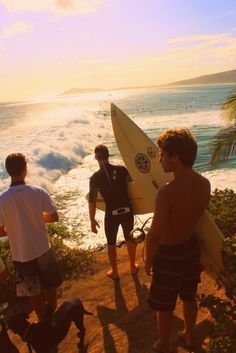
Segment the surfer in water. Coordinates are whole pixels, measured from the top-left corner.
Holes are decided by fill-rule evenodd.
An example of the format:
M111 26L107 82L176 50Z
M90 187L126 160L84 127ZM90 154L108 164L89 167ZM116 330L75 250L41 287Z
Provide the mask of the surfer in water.
M210 196L210 182L192 169L197 153L197 143L188 129L171 129L162 134L157 141L160 151L160 162L165 172L173 172L174 178L171 182L160 188L156 194L154 217L149 231L147 235L146 248L146 262L145 266L147 274L152 275L152 281L148 296L148 303L158 313L157 317L160 339L153 344L153 349L160 353L170 353L170 334L173 320L173 316L178 294L183 302L183 312L185 327L183 331L179 333L179 337L187 349L193 349L193 335L198 309L196 299L197 288L200 275L200 250L198 241L194 233L194 227L208 205Z
M133 228L134 220L132 208L127 189L127 182L131 179L127 169L123 166L116 166L109 163L109 149L104 145L97 145L94 150L95 158L98 162L100 169L91 176L89 187L89 212L92 232L97 233L97 228L100 227L95 218L96 212L96 204L97 192L100 192L105 202L106 208L104 222L105 234L107 239L108 249L108 256L111 268L107 273L108 277L115 279L119 279L119 275L117 265L117 259L116 242L119 225L122 226L124 236L130 261L130 270L133 275L137 274L139 267L135 262L136 252L136 244L130 240L130 233Z

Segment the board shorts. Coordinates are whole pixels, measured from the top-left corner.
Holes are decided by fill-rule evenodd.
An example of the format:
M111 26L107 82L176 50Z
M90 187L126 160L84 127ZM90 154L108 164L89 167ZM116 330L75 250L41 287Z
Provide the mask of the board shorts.
M16 293L18 297L25 296L33 296L41 294L43 288L45 290L59 287L63 280L62 276L55 258L53 249L51 248L45 253L36 259L26 262L22 262L14 261L15 268L16 272Z
M196 296L198 283L200 282L200 247L197 238L194 236L186 242L174 245L160 245L153 262L153 275L151 284L148 295L148 303L150 307L157 311L173 311L175 307L178 296L179 295L182 301L193 302Z
M116 245L117 236L119 225L121 225L123 232L124 237L126 241L130 241L131 237L130 238L130 233L133 229L134 223L134 218L133 214L129 212L129 213L122 214L113 216L114 215L106 214L105 217L105 233L107 240L108 245Z

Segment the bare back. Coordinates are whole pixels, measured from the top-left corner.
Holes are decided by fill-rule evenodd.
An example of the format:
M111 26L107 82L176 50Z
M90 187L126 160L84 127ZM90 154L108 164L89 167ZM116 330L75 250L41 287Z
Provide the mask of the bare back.
M199 174L192 170L190 172L185 174L180 177L175 179L160 190L161 198L160 208L164 203L167 215L165 225L161 234L160 243L171 245L183 242L191 238L194 233L194 227L208 205L210 194L210 184L208 180Z

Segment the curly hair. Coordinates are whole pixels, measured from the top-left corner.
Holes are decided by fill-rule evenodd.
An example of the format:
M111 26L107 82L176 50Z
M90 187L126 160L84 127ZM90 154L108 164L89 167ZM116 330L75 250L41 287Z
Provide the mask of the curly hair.
M175 154L178 155L183 165L192 167L195 161L197 154L197 144L193 136L188 129L182 129L170 129L160 135L157 141L159 148L165 152L171 157Z
M27 164L26 157L21 153L11 153L13 154L8 155L5 162L5 167L8 173L11 177L16 177L21 175Z

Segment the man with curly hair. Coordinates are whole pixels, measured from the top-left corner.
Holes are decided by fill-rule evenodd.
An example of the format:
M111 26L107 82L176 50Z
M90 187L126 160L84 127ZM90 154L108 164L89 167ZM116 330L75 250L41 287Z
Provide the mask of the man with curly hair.
M196 299L196 295L200 272L200 250L198 241L194 233L194 227L208 205L210 196L210 182L204 177L192 169L197 153L197 143L188 129L170 129L159 137L157 143L160 149L160 161L165 172L173 172L174 178L171 182L160 188L156 194L154 217L149 231L147 235L146 252L146 273L152 276L152 282L149 290L148 303L158 314L157 319L159 326L159 340L154 344L153 349L160 353L170 353L170 335L173 318L173 312L179 295L183 303L183 313L185 325L184 331L179 333L180 337L189 350L193 345L193 335L198 309Z

